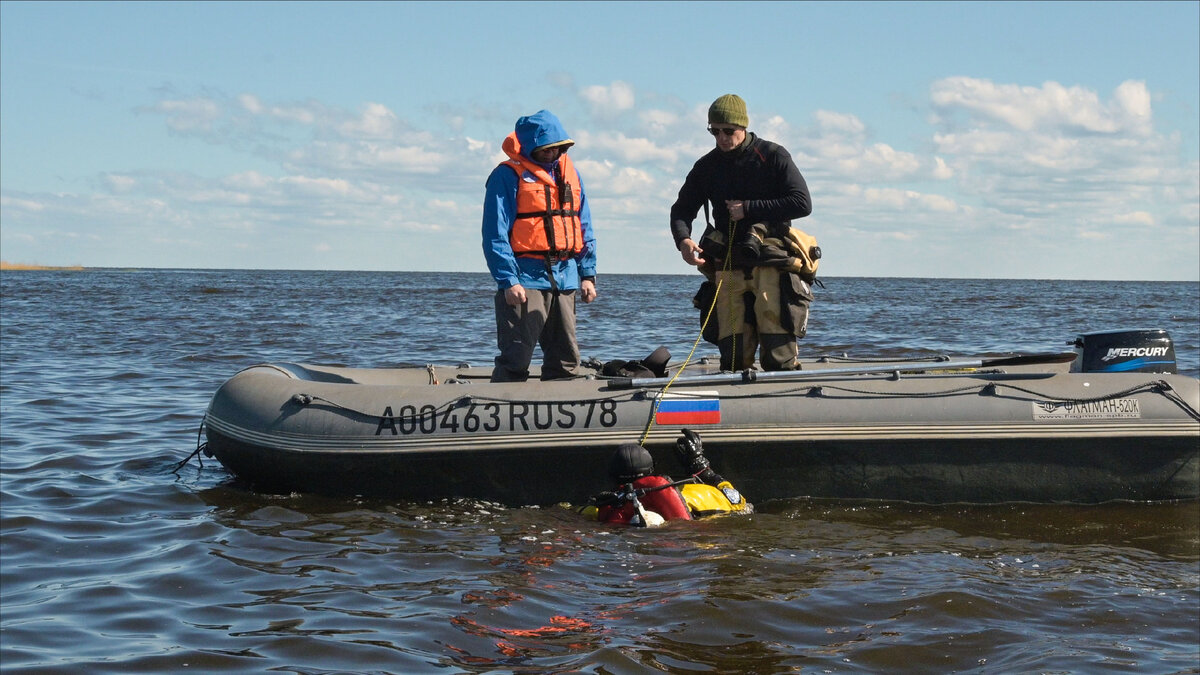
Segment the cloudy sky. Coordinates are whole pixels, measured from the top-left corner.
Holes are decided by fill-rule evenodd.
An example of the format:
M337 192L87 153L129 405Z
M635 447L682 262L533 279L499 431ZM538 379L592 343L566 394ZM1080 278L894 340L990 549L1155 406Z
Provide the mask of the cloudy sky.
M752 132L787 146L809 184L815 211L798 224L820 239L826 276L864 276L1199 280L1200 270L1200 2L934 3L435 3L65 3L4 1L0 12L0 258L12 262L86 266L485 271L479 236L484 183L516 118L546 108L556 112L578 144L570 151L583 176L599 236L600 273L691 273L672 247L668 210L690 165L713 145L704 127L706 106L720 94L735 92L748 101Z

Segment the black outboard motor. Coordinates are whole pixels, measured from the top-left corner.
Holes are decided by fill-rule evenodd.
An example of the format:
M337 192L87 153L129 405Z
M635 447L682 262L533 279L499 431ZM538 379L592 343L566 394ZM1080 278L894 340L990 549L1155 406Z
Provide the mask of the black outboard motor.
M1078 356L1071 366L1071 372L1132 372L1177 373L1176 358L1172 340L1167 332L1161 329L1143 330L1116 330L1080 334L1072 343Z

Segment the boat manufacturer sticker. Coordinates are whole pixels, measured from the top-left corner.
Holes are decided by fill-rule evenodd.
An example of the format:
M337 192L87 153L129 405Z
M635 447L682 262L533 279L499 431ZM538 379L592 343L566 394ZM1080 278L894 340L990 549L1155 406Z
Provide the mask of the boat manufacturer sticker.
M661 425L695 425L718 424L721 420L719 396L716 391L695 391L684 394L666 393L660 394L654 422Z
M1032 403L1034 420L1040 420L1120 419L1127 418L1141 418L1139 400L1134 398L1121 398L1082 402L1064 402L1036 401Z

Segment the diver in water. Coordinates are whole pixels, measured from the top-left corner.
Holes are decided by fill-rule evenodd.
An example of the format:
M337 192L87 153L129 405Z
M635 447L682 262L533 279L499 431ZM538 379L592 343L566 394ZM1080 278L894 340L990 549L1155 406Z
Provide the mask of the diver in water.
M691 520L708 516L732 513L751 513L754 509L731 484L713 470L703 452L701 436L685 428L675 445L675 454L690 476L678 482L654 473L653 459L648 451L638 444L628 443L619 446L610 461L609 474L615 485L614 490L597 495L579 512L599 521L649 527L659 526L668 520Z

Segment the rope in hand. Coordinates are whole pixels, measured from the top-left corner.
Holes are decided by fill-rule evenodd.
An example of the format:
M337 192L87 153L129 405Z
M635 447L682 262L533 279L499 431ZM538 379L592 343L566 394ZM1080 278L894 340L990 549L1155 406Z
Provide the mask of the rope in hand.
M715 311L717 300L720 294L726 272L730 271L731 267L729 251L733 235L735 231L735 223L730 217L727 245L727 251L721 272L717 276L716 285L712 301L705 312L699 333L683 362L656 398L644 430L638 443L643 446L655 422L658 409L667 391L677 378L685 371L693 356ZM730 303L730 325L734 325L732 319L733 303ZM734 353L736 353L736 333L734 339Z

